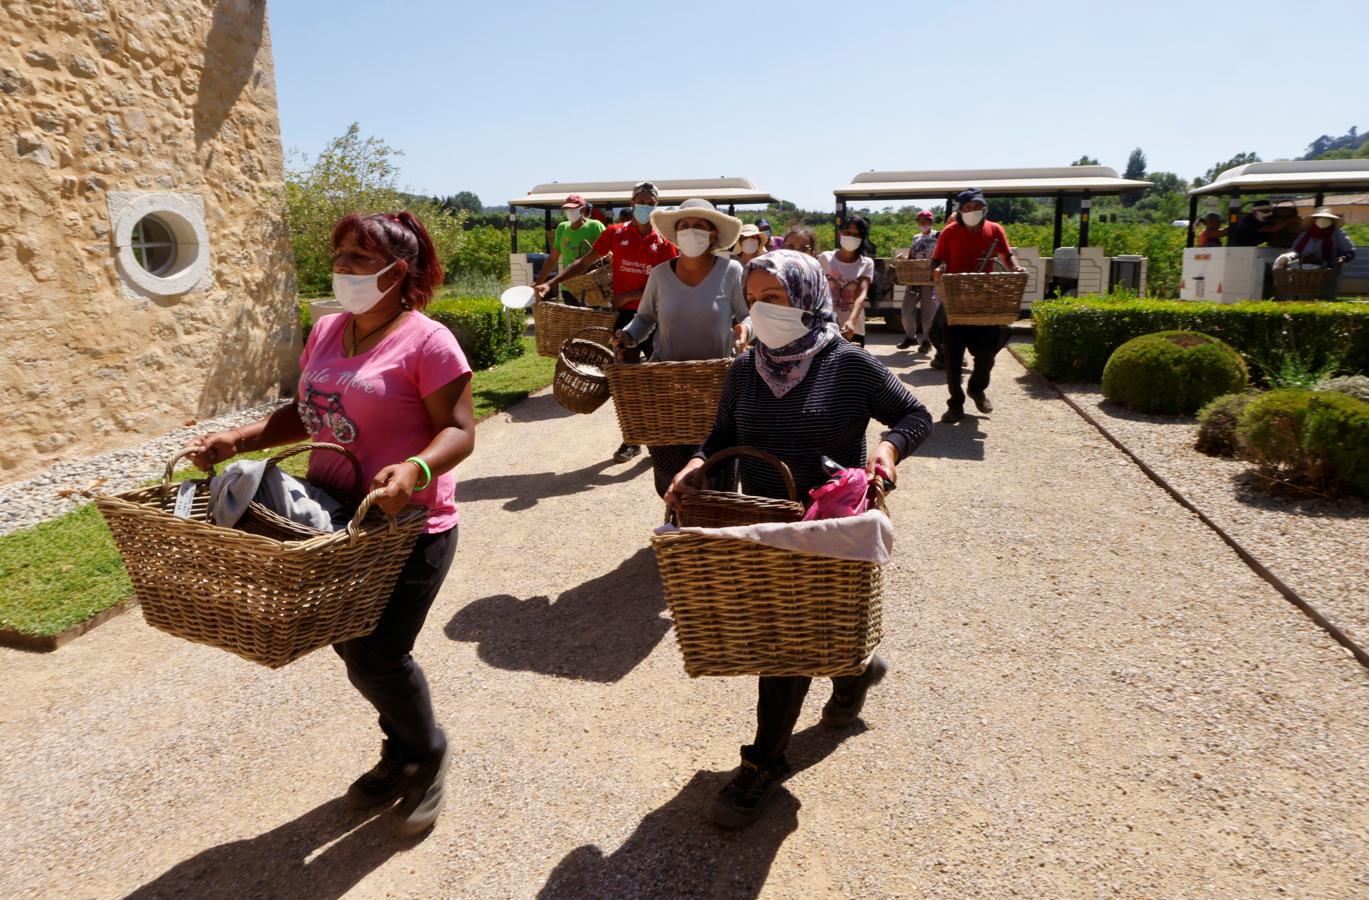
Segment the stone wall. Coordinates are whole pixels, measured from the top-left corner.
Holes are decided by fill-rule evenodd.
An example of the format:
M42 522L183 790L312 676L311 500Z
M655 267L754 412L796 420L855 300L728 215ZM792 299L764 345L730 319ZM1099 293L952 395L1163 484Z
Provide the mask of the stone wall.
M0 484L34 474L61 457L83 456L136 443L198 418L270 399L295 375L298 336L293 263L284 215L283 162L264 0L0 0L0 270ZM178 296L138 296L120 273L110 197L153 192L172 193L203 214L210 267L192 289Z

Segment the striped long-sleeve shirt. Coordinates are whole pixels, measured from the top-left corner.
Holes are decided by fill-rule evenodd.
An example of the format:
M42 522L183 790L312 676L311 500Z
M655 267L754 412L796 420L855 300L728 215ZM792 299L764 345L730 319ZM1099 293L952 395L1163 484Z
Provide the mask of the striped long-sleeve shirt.
M861 347L835 339L815 357L805 378L783 397L777 398L756 370L753 350L746 351L732 364L724 387L714 428L697 456L704 457L733 446L752 446L772 453L788 465L804 501L808 492L828 480L819 460L826 454L844 467L861 468L867 463L866 431L872 417L891 429L882 436L897 447L902 460L931 433L931 414L893 373ZM780 498L787 496L782 477L765 463L745 458L739 462L743 490L750 495Z

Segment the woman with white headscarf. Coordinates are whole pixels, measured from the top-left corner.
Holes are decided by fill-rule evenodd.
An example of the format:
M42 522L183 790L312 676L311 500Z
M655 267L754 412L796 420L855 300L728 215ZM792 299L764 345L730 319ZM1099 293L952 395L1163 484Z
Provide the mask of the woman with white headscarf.
M676 505L680 497L700 487L699 470L707 456L739 444L766 450L787 464L803 497L829 479L820 461L826 455L844 467L881 468L893 479L897 463L913 451L931 431L931 415L898 378L863 348L840 339L825 271L816 259L799 251L777 250L752 260L745 269L744 290L758 344L738 357L728 373L713 432L695 457L676 475L666 499ZM760 677L755 742L741 748L742 763L710 808L711 819L724 827L741 827L755 820L791 769L784 754L811 681L808 677ZM847 727L859 717L868 689L884 677L886 664L875 655L862 674L833 679L833 694L823 710L822 723L833 728ZM767 466L742 458L739 471L745 493L782 499L788 496L781 477ZM872 456L867 456L865 433L872 417L889 427Z

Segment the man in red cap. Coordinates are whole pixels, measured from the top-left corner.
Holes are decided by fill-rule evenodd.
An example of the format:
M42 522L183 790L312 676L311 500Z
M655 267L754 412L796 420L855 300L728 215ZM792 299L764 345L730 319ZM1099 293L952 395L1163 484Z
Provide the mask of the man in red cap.
M566 199L561 208L566 220L557 224L552 242L551 251L534 286L547 283L559 269L567 268L591 251L594 243L605 230L605 224L586 215L587 204L580 194L571 194ZM583 305L582 301L563 289L563 295L571 305Z

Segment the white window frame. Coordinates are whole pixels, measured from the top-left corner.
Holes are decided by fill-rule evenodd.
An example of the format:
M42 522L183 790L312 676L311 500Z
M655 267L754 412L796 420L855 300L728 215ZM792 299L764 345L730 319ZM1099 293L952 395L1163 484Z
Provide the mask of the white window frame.
M108 196L116 265L125 297L162 300L212 288L211 256L202 198L195 194L149 192L145 193L110 192ZM171 260L151 272L141 264L134 252L135 243L147 248L146 231L141 224L149 215L170 234L174 245ZM153 241L151 245L160 246L164 243Z

